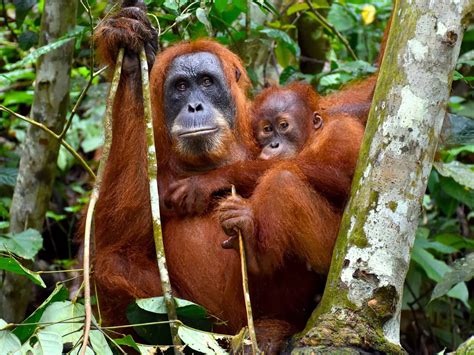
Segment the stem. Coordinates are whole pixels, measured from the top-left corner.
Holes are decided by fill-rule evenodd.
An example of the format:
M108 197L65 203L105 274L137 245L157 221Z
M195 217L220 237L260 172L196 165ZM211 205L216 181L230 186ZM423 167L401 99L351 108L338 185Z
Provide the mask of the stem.
M62 131L59 136L61 140L63 139L71 125L73 118L77 111L82 101L90 87L95 76L94 70L95 62L95 54L94 50L95 46L94 41L94 31L93 20L90 6L87 0L81 0L80 2L83 7L88 15L91 34L90 37L90 74L89 79L86 85L82 91L76 102Z
M246 259L246 253L242 235L240 230L238 230L239 246L241 263L242 283L244 295L244 299L246 311L249 334L250 340L251 340L252 352L255 355L261 353L258 347L255 328L254 325L250 295L248 283L248 275ZM236 196L236 191L234 185L232 185L232 191L231 189L232 196Z
M175 354L180 354L179 348L182 344L178 336L178 331L179 325L177 322L177 314L168 272L166 262L161 223L159 201L159 194L157 180L157 173L158 169L156 155L156 150L154 137L151 107L148 67L146 55L144 48L142 47L140 54L141 73L144 107L144 112L146 136L148 151L147 157L148 161L148 173L150 193L150 199L153 224L153 231L157 260L163 295L167 309L168 318L170 322L170 328Z
M124 49L120 49L118 54L114 73L107 102L106 112L104 120L104 127L105 137L102 155L99 165L97 177L93 189L87 211L84 238L83 264L84 276L84 299L85 315L83 341L80 353L82 355L86 353L90 330L92 317L90 283L90 256L91 234L93 219L94 209L99 196L100 187L103 175L108 158L112 141L112 118L113 106L120 78L124 53Z
M96 177L93 171L85 161L73 147L67 143L64 139L60 139L59 135L57 134L41 123L34 120L28 117L21 115L6 107L0 104L0 111L4 111L9 113L15 117L27 122L41 129L49 134L56 139L60 141L60 144L64 146L79 162L94 180Z
M84 299L85 315L84 326L83 341L82 346L80 351L80 355L85 355L89 338L90 329L91 325L92 314L91 307L90 284L90 245L92 221L95 205L97 201L98 195L95 186L94 187L87 210L84 241L84 247L83 264L84 272L83 276L84 280Z
M311 11L316 17L323 25L337 36L346 48L351 56L352 56L354 60L358 60L358 58L354 51L352 49L346 38L329 22L328 22L324 16L323 16L315 9L310 0L305 0Z

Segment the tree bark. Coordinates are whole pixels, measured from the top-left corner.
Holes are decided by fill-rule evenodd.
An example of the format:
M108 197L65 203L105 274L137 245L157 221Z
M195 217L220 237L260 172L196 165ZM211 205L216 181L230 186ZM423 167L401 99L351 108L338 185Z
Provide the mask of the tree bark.
M399 0L395 5L393 25L389 37L386 55L383 61L354 179L351 197L342 222L325 291L321 302L309 321L305 330L293 340L294 353L342 352L344 348L347 353L376 350L386 353L404 353L399 342L400 315L403 286L408 267L423 198L446 111L453 74L463 35L463 21L474 6L472 0L410 0Z
M59 141L41 130L33 126L29 126L25 140L23 144L18 176L14 192L10 213L10 229L11 233L18 233L30 227L42 231L45 216L49 203L56 171L57 158L60 146ZM74 48L74 40L72 39L59 48L48 53L39 58L37 64L35 92L31 115L32 118L42 123L55 132L59 133L64 125L68 106L69 94L70 71ZM45 4L41 23L40 46L48 44L63 36L75 27L77 10L77 1L63 0L47 0ZM9 273L5 273L0 296L0 317L11 322L17 322L23 319L28 304L32 294L32 284L24 277Z

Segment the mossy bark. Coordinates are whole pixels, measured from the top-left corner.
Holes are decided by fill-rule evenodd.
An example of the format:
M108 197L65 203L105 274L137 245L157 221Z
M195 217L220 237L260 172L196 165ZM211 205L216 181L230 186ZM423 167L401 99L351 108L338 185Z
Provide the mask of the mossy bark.
M463 20L473 6L471 0L447 1L412 0L408 1L395 1L394 17L385 54L353 183L351 197L345 212L334 252L325 292L321 302L309 321L305 330L293 340L294 353L337 351L379 351L385 353L405 353L399 343L399 324L402 293L422 201L446 111L454 68L458 57L463 33Z

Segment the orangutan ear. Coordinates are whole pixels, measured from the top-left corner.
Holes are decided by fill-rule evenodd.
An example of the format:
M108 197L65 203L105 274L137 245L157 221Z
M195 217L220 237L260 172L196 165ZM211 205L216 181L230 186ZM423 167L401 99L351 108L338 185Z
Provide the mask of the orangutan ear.
M316 130L322 127L323 123L323 120L321 116L318 112L313 112L313 126L315 130Z
M241 75L241 71L237 68L235 70L236 81L237 83L240 79Z

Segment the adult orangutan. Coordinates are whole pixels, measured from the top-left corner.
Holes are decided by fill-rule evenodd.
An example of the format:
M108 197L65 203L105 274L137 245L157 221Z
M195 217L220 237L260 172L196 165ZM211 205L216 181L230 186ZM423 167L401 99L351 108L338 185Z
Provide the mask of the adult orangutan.
M113 65L119 47L125 47L124 74L120 82L113 109L113 135L111 151L105 172L95 215L95 247L94 278L98 288L104 320L109 324L126 323L125 308L133 299L161 295L161 290L153 243L144 130L143 107L137 54L141 45L145 46L150 63L153 63L156 46L156 36L141 6L123 8L119 14L103 22L95 34L99 56L105 64ZM160 190L165 191L168 183L178 176L191 176L197 171L206 171L246 157L249 151L244 144L251 137L246 137L248 118L246 93L249 81L238 57L217 43L210 40L179 44L160 53L151 72L151 94L159 164L158 178ZM213 315L227 321L227 331L235 332L246 322L240 289L239 259L232 252L221 250L220 243L224 237L218 223L209 215L196 218L177 218L163 208L163 228L171 280L176 295L203 305Z

